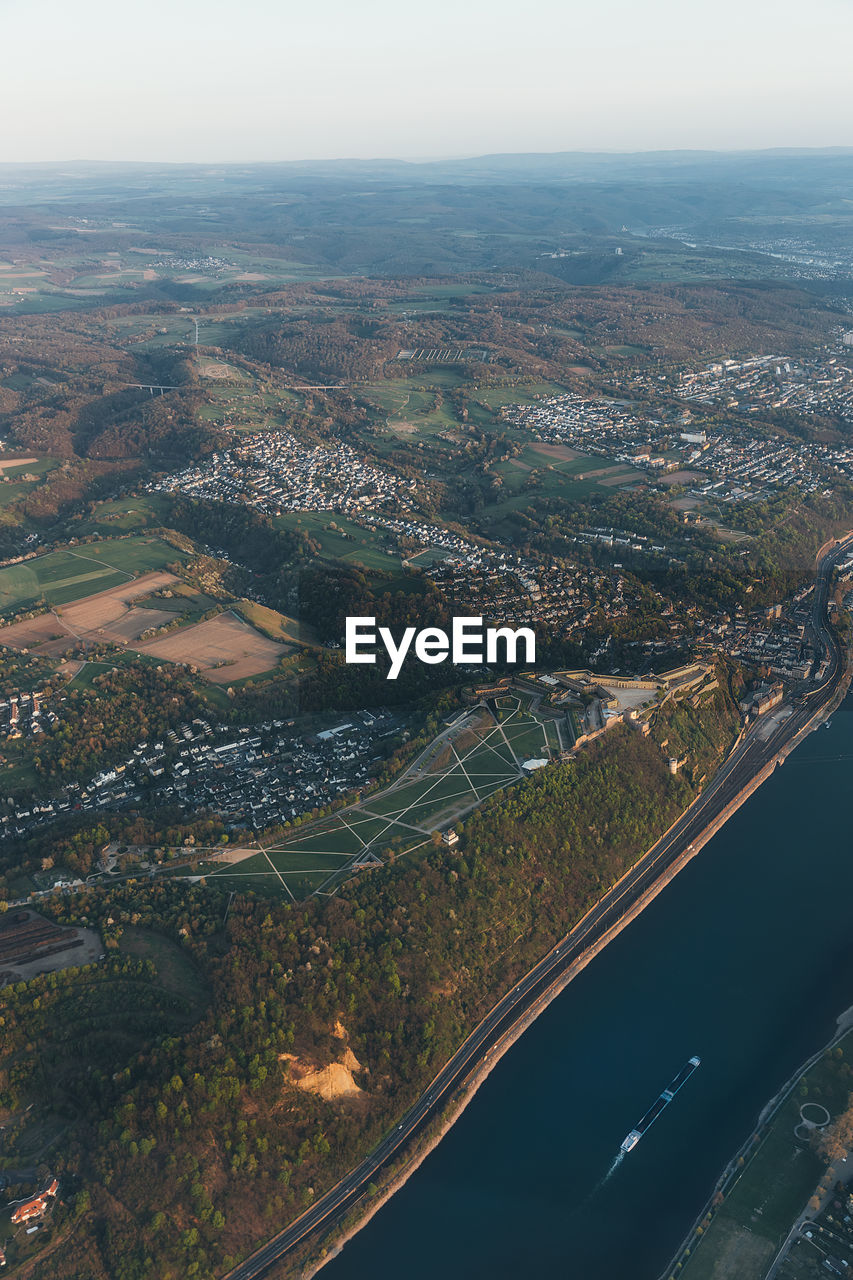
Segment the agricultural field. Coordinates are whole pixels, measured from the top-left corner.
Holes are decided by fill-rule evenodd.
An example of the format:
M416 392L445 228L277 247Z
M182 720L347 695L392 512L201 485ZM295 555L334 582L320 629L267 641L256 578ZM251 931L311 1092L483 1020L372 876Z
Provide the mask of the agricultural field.
M242 370L222 359L212 356L199 354L196 363L200 377L229 382L245 382L246 376Z
M213 872L218 882L226 881L230 887L267 893L285 892L296 899L312 893L328 893L360 871L431 845L435 833L455 824L492 794L524 777L523 763L532 758L551 758L557 751L551 749L547 726L526 708L521 698L506 698L499 719L483 706L474 709L460 722L443 731L392 786L313 824L281 843L262 848L255 855Z
M384 431L373 442L380 452L387 451L399 440L416 437L430 438L446 432L453 434L460 432L461 424L446 393L466 385L465 379L456 369L430 368L420 369L414 376L383 380L361 391L360 395L375 411L376 425Z
M25 296L48 286L46 271L42 267L35 264L24 265L7 262L0 262L0 306L11 306L22 300Z
M231 685L273 669L297 647L317 643L310 627L248 600L211 618L204 615L221 604L218 598L202 593L164 568L135 575L132 571L156 563L177 565L188 557L158 538L136 537L89 543L46 554L0 571L0 609L11 614L31 606L49 605L31 618L24 617L0 628L0 644L53 660L92 645L114 645L110 660L117 661L123 651L136 657L191 665L212 684ZM111 505L119 517L136 515L136 498Z
M140 652L154 658L194 666L213 683L230 685L238 681L271 670L289 650L288 646L269 639L229 610L212 618L178 630L138 646Z
M470 427L494 428L498 420L498 412L503 405L532 402L541 397L562 394L566 388L550 382L521 383L514 386L473 388L469 378L456 367L445 367L428 364L421 366L407 377L387 379L360 390L360 395L375 411L375 427L381 433L372 437L372 445L380 452L387 452L401 440L414 439L425 447L437 444L440 436L463 440ZM460 419L449 392L465 391L467 416Z
M192 317L186 313L175 314L153 311L143 314L114 316L104 321L105 329L115 341L142 351L155 350L161 347L182 344L188 347L195 345L195 327ZM228 348L246 323L266 314L265 310L248 306L241 310L217 313L211 316L199 316L199 343L201 351L206 347Z
M330 272L322 267L276 258L262 257L251 252L208 243L201 252L197 266L161 247L131 247L102 254L80 252L80 246L59 249L40 261L24 263L0 262L0 314L30 315L85 309L113 301L126 302L129 287L138 291L137 296L157 297L164 284L191 289L197 303L230 285L244 288L251 285L274 288L287 283L318 281L330 277ZM153 313L154 328L125 324L129 339L149 348L186 340L187 317ZM225 346L233 328L227 317L216 316L200 336L200 343ZM245 308L236 323L243 322L253 309ZM208 258L220 258L222 266L203 261ZM115 318L110 318L109 327L119 328Z
M0 630L0 638L6 646L50 657L58 656L83 639L95 643L107 642L123 645L135 640L146 630L166 625L180 615L174 610L136 606L136 601L177 582L176 577L168 571L143 575L129 582L63 606L57 605L52 612L13 623Z
M636 483L643 477L641 472L625 464L612 462L604 457L582 455L564 446L554 446L538 443L527 443L519 455L495 467L496 472L502 476L506 488L520 489L533 471L544 492L559 491L565 492L567 485L592 481L598 485Z
M253 378L234 366L228 366L236 371L229 381L215 381L205 387L206 402L199 411L200 419L213 425L236 432L252 432L281 429L287 426L294 411L304 404L304 395L284 387L277 387L273 390L261 390Z
M494 470L503 483L495 503L489 505L483 517L493 535L497 536L502 518L512 512L525 509L542 497L576 500L602 490L633 486L642 480L642 473L628 466L614 463L606 458L577 455L571 450L565 450L565 456L558 456L562 447L528 443L518 456L495 465Z
M103 323L109 335L121 343L143 352L161 347L182 344L189 346L194 345L195 327L189 315L152 312L147 314L112 317ZM234 327L232 320L219 315L209 328L205 326L204 331L206 342L218 344L226 335L233 335ZM215 327L216 337L212 332Z
M63 605L106 590L124 585L139 575L185 559L185 555L160 539L152 537L134 537L123 539L110 539L51 552L0 570L0 614L7 613L44 601L51 606Z
M328 273L309 264L258 255L254 252L210 244L196 255L185 258L165 248L136 246L94 254L64 248L48 258L29 264L0 263L0 304L22 302L31 306L35 301L76 303L100 300L129 285L139 288L161 281L190 284L204 294L231 284L276 283L323 278Z

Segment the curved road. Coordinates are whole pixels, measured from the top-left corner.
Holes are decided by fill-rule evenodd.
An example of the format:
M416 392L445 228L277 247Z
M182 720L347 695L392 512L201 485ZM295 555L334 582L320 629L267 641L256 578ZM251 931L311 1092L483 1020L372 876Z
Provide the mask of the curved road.
M374 1149L372 1153L288 1227L227 1274L226 1280L258 1280L289 1252L319 1230L330 1231L357 1205L378 1173L390 1164L441 1112L451 1096L488 1059L492 1050L564 976L566 971L625 915L740 793L745 786L802 732L836 694L844 671L841 646L827 622L826 606L832 566L853 545L853 534L832 547L819 562L813 604L812 626L824 644L830 660L822 682L797 697L789 715L762 739L759 734L765 727L761 721L742 739L702 793L668 831L583 918L580 923L494 1006L393 1130Z

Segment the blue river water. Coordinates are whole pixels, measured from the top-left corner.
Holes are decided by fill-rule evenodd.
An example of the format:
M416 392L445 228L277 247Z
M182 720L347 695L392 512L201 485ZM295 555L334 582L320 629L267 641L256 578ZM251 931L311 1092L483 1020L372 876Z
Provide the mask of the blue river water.
M449 1133L408 1182L321 1273L330 1280L507 1280L530 1276L578 1280L657 1280L730 1157L749 1134L763 1105L804 1059L831 1036L838 1015L853 1004L853 847L848 799L853 781L853 702L849 698L828 727L812 734L649 907L586 968L499 1063ZM703 1063L633 1151L618 1161L619 1144L686 1060L696 1053Z

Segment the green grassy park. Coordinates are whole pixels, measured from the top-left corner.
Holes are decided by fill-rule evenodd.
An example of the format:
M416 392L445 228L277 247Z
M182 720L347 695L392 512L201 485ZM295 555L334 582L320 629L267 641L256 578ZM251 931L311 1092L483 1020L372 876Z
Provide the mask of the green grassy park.
M217 881L239 889L288 894L298 898L314 892L329 892L367 864L386 861L431 843L435 831L448 828L498 790L521 779L523 762L533 757L548 758L551 753L545 725L513 698L514 710L509 708L500 723L482 708L475 709L457 726L439 737L391 787L373 794L333 816L296 829L285 841L259 849L257 854L213 872Z

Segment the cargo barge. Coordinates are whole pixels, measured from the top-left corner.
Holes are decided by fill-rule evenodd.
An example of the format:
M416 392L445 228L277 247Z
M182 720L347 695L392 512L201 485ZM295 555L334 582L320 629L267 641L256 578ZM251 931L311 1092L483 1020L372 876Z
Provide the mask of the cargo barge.
M670 1083L661 1093L652 1106L645 1114L634 1129L626 1136L621 1145L622 1152L626 1153L630 1151L636 1146L640 1139L668 1105L686 1081L699 1065L701 1060L697 1055L689 1059Z

